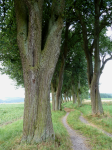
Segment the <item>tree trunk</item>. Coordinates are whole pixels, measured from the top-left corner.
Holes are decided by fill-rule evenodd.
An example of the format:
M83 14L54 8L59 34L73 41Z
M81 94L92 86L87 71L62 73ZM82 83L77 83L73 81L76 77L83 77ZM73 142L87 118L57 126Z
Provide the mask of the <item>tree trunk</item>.
M77 100L76 95L75 93L72 94L73 100L73 104L75 104Z
M94 38L93 42L90 47L89 49L88 44L89 46L88 42L87 29L86 24L84 20L83 15L78 11L77 10L77 15L78 15L81 22L83 34L84 48L85 53L87 61L88 73L88 82L90 90L91 101L92 109L92 114L94 115L98 115L96 114L100 115L103 114L103 109L99 92L99 86L100 70L100 65L99 48L99 32L100 34L99 27L99 23L100 9L99 11L100 5L100 0L94 0L95 11L94 26ZM95 55L94 62L94 73L93 70L93 64L92 59L93 61L92 57L94 51L94 57Z
M79 78L78 88L77 95L78 103L78 107L81 107L82 104L81 95L80 82L80 76Z
M50 82L48 85L48 81L51 80L52 73L51 72L46 76L47 71L48 73L47 69L45 74L45 70L42 69L42 72L41 70L39 71L38 69L38 73L35 71L29 70L25 75L26 78L24 78L25 84L25 100L24 109L24 113L23 134L22 141L24 141L30 143L38 143L47 139L54 138L54 134L52 122L51 116L50 101ZM41 72L41 76L40 78L40 74Z
M73 104L75 104L77 100L76 96L75 92L76 94L76 90L75 86L72 85L72 92Z
M51 86L52 96L52 111L55 111L55 93L54 88L52 83L51 82Z
M52 11L50 20L49 21L48 33L43 50L41 49L42 41L42 21L43 7L44 1L42 0L35 0L31 1L29 0L21 1L15 0L15 9L17 21L17 38L22 64L23 70L23 74L25 90L25 101L24 108L23 131L22 142L33 143L38 143L42 141L46 141L46 139L54 139L54 134L51 116L50 99L50 84L60 52L61 36L61 34L63 25L62 14L64 6L64 1L62 0L58 3L54 0L52 6L51 10L57 10L58 8L58 12L56 11ZM57 19L54 19L55 16L57 16Z
M70 97L70 102L71 100L71 95Z
M56 102L57 106L56 104L56 110L60 110L60 106L61 96L61 91L63 83L63 77L65 64L65 61L64 56L61 63L61 66L59 74L59 78L58 85L56 93Z
M103 111L102 102L101 104L101 99L99 91L99 83L100 73L100 69L99 71L96 73L94 73L93 78L91 85L90 94L91 98L92 112L93 115L100 115L104 113ZM100 64L96 67L98 68L98 66L100 66ZM101 68L99 67L99 69Z
M103 110L102 104L101 102L101 98L99 92L99 86L100 70L100 63L99 48L99 11L100 13L99 8L99 0L94 0L95 10L95 18L94 31L94 35L95 51L95 61L94 72L91 84L91 86L90 90L91 94L90 93L91 97L92 110L92 114L94 115L100 115L104 113Z
M61 99L61 91L63 83L63 77L65 65L65 62L68 50L68 33L69 23L66 22L66 26L65 37L64 48L64 52L62 56L61 66L59 72L59 76L58 85L57 89L56 96L57 105L56 110L60 110L60 109L59 106L60 108L59 104L60 106L59 102Z
M62 101L62 95L60 96L59 105L59 110L62 111L62 103L63 99Z
M64 93L64 102L66 102L66 93Z

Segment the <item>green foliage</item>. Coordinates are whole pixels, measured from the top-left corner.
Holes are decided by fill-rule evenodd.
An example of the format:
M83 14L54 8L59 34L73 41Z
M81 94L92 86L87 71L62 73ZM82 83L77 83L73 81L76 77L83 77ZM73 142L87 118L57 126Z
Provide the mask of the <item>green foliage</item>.
M17 37L16 20L14 8L14 4L13 1L10 1L9 3L6 1L4 1L5 12L4 17L3 15L4 21L2 22L0 22L1 27L0 38L1 38L0 43L0 59L2 66L0 69L3 74L5 74L9 75L10 78L16 81L18 86L21 85L23 86L23 78L22 67L21 63L19 50L17 44ZM1 5L3 5L2 3Z
M112 98L112 94L102 93L100 93L101 98Z
M87 74L87 63L85 59L85 55L82 47L82 42L80 41L78 42L72 47L67 56L65 67L64 76L63 89L62 89L64 94L65 93L71 90L71 92L74 88L74 93L78 94L77 93L78 85L80 79L81 91L82 99L87 95L88 91Z

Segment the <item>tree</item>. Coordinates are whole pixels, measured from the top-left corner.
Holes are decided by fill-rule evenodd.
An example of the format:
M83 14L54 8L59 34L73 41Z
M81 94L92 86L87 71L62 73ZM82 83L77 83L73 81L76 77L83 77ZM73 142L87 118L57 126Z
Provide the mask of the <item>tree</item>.
M78 105L81 106L81 102L84 97L83 93L88 91L87 78L87 63L85 59L84 52L82 48L82 42L80 38L80 42L76 43L68 53L65 66L64 77L63 89L62 91L64 94L65 92L67 96L69 92L71 94L72 94L73 99L73 103L76 103L76 95L78 100ZM83 94L83 98L82 96Z
M47 139L54 139L54 134L51 116L50 103L50 84L55 67L59 56L60 50L61 34L63 26L63 16L64 4L64 0L61 0L57 2L55 0L51 1L35 0L34 1L26 0L22 1L14 0L14 4L16 16L17 24L17 39L22 65L23 71L23 75L25 91L24 117L23 122L23 132L22 141L29 143L38 143ZM2 1L2 5L8 3L8 1ZM6 10L6 15L8 12Z
M76 1L74 4L75 9L75 13L78 17L79 18L82 29L83 37L83 43L84 50L86 57L87 61L88 73L88 82L90 90L91 99L92 109L92 114L94 115L98 115L103 114L103 109L99 92L99 80L103 67L108 60L112 59L112 56L110 56L110 58L104 61L103 62L102 66L100 66L101 64L100 51L99 47L100 45L99 40L101 32L105 29L105 27L110 25L111 24L112 8L111 1L93 0L95 1L83 1L81 4L80 1Z
M23 80L22 66L20 58L19 50L17 44L17 40L16 35L17 37L17 31L16 22L15 13L13 5L13 3L11 0L9 4L5 1L4 0L1 8L3 7L4 8L3 10L5 11L1 11L1 21L3 22L0 22L1 27L0 38L1 38L0 43L0 59L2 66L1 71L4 75L4 73L8 74L10 78L16 81L17 86L22 85L22 86L24 85Z

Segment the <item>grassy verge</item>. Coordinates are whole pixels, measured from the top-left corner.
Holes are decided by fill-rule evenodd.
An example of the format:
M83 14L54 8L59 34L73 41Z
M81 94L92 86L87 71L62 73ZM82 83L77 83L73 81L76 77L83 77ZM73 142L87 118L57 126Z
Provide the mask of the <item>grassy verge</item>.
M80 130L81 133L90 138L91 146L92 144L93 149L104 149L102 150L112 149L112 138L108 137L102 133L101 133L96 129L87 125L84 124L80 122L79 117L81 114L82 111L84 117L90 122L97 125L98 127L103 129L108 132L112 134L112 104L110 103L104 103L103 106L104 111L105 115L104 116L92 117L91 112L91 105L89 104L83 104L82 107L77 107L77 104L73 104L73 102L68 102L63 104L64 107L73 108L71 109L75 108L75 112L71 112L69 116L68 117L68 122L74 129L79 130Z
M70 112L70 113L67 119L68 122L71 127L76 130L88 138L86 139L89 139L89 142L92 148L92 150L107 150L112 149L112 138L109 137L105 135L99 131L97 129L90 126L84 124L79 120L79 116L81 115L80 111L76 110L74 112Z
M83 113L83 116L90 122L98 126L98 127L103 129L108 132L112 134L112 103L104 103L103 106L104 111L104 115L102 116L93 117L91 114L91 105L89 104L83 104L82 107L77 107L77 104L72 104L72 102L67 102L69 103L65 103L64 106L64 107L73 108L77 109L78 110Z
M22 119L14 122L10 124L0 127L0 150L32 150L51 150L71 150L71 143L69 139L69 136L61 121L61 119L65 114L65 112L63 111L61 112L52 112L52 116L53 124L55 135L56 136L55 141L49 142L44 142L40 144L36 145L32 145L22 144L20 146L21 135L22 137L22 131L23 121ZM20 103L19 105L20 109L23 109L23 105L20 106ZM11 107L11 105L9 106L8 104L7 108L10 107ZM9 111L10 113L10 110Z
M81 106L83 107L77 108L77 109L81 111L86 119L92 123L93 123L98 126L98 127L103 129L108 132L112 134L112 103L111 105L109 104L103 104L104 114L103 116L92 117L91 112L91 106L86 104L86 105Z

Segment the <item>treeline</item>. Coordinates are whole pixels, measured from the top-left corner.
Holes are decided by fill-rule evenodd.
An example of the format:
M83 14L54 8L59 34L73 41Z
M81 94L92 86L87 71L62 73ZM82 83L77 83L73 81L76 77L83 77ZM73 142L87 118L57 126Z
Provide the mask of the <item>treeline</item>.
M102 93L100 93L101 98L112 98L112 94Z
M112 98L112 94L102 93L100 93L100 97L103 98ZM90 95L89 93L89 97L90 99Z

